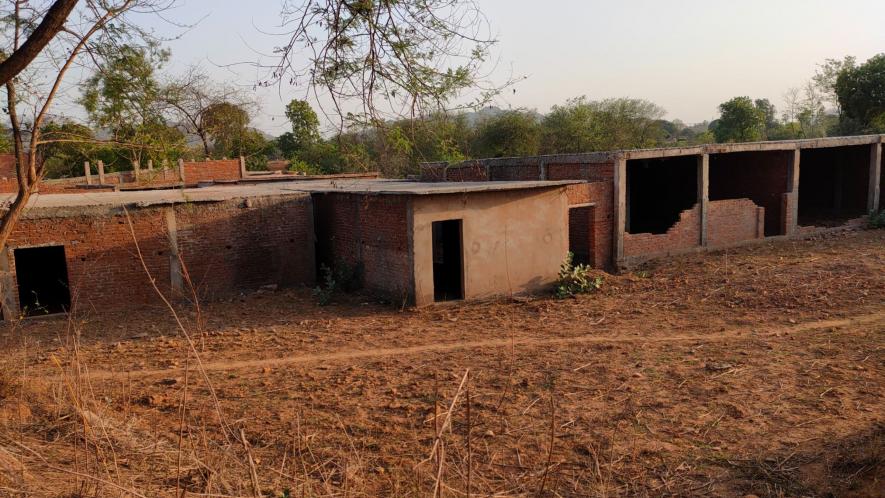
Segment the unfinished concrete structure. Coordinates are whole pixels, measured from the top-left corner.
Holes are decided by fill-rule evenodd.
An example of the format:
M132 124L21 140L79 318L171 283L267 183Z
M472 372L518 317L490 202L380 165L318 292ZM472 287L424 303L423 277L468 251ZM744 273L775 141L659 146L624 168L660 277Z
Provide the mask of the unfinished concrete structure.
M382 180L371 174L309 179L282 175L257 175L202 188L162 188L35 195L0 258L0 298L5 316L71 310L122 310L135 305L160 304L150 279L167 295L180 299L219 298L267 286L315 285L322 268L348 269L354 284L401 304L425 305L433 302L535 292L552 284L568 251L575 253L577 261L612 270L655 257L806 234L860 222L869 213L883 208L882 135L840 138L480 160L453 165L428 163L422 170L422 181Z
M426 183L338 177L333 180L277 181L203 188L44 195L35 196L14 231L0 260L0 285L4 316L35 315L71 310L124 310L133 306L162 304L152 282L167 296L179 299L217 299L266 286L315 285L319 266L355 268L359 286L398 302L421 305L443 300L480 298L537 291L555 280L560 264L568 249L567 188L579 182Z
M882 135L807 140L709 145L705 146L478 160L458 164L432 163L423 166L422 181L440 181L580 179L588 182L583 194L572 194L571 248L575 254L594 254L586 260L597 267L612 268L627 266L653 257L736 245L769 238L793 236L860 222L863 216L883 208ZM593 214L584 213L588 206Z

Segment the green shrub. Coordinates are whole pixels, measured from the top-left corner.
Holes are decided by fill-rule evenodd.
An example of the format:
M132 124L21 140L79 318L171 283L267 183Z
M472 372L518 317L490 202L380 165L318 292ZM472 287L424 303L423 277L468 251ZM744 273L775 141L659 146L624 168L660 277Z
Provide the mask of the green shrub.
M589 265L579 264L573 264L574 253L569 252L566 257L560 268L559 275L554 294L557 298L561 299L569 297L573 297L578 294L589 293L599 289L603 282L602 276L593 276L593 270Z
M323 306L330 303L335 293L339 291L348 292L355 290L359 287L361 272L361 266L352 266L342 262L338 262L332 269L324 264L320 264L321 279L321 283L313 289L313 295L317 300L319 305Z
M885 228L885 209L876 213L870 214L868 218L867 223L868 228L875 229Z

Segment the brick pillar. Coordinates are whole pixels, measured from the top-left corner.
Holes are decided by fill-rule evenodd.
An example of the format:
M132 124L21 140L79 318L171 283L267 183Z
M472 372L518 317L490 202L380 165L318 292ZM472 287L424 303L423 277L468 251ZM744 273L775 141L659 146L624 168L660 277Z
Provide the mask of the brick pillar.
M105 177L104 166L103 161L99 160L97 163L99 179L99 184L104 186L105 182Z
M707 231L707 224L709 204L709 155L705 153L697 157L697 201L699 205L699 221L700 225L699 230L699 244L703 247L707 246L708 242Z
M877 143L871 145L870 161L868 199L867 212L873 213L879 210L880 198L882 194L880 191L880 178L882 174L881 166L882 162L883 147L881 143Z
M85 162L84 163L84 171L87 185L91 185L92 183L91 167L89 162L87 161Z
M617 267L622 264L624 257L624 236L626 229L626 200L627 160L622 156L615 157L614 172L614 201L613 206L614 210L613 237L613 252L614 266Z
M784 233L791 236L797 232L798 222L799 183L801 151L798 149L793 150L788 163L788 177L789 201L788 205L789 213L785 212Z

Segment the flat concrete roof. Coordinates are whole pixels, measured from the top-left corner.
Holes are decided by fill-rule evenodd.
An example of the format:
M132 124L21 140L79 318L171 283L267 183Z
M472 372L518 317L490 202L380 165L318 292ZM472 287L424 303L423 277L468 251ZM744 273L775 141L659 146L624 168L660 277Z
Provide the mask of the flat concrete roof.
M98 206L118 206L122 205L140 207L178 203L215 202L240 198L297 195L308 195L312 193L344 193L378 195L428 195L550 188L583 182L579 180L545 181L450 182L423 182L383 179L334 179L330 180L318 180L218 185L201 188L180 188L161 190L128 191L57 194L35 194L28 202L28 209L45 209ZM14 197L11 193L0 199L9 203Z

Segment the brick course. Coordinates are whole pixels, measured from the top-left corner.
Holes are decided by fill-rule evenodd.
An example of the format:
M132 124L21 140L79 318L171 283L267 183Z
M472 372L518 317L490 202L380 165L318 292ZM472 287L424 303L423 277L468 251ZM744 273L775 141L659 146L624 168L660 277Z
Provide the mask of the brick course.
M624 233L624 257L652 256L663 255L685 251L700 245L700 208L697 204L691 208L681 212L679 220L663 234L642 233L638 234Z
M710 201L708 205L707 226L707 239L709 247L725 247L746 241L764 238L764 231L765 209L758 206L749 199L736 199L733 200Z

